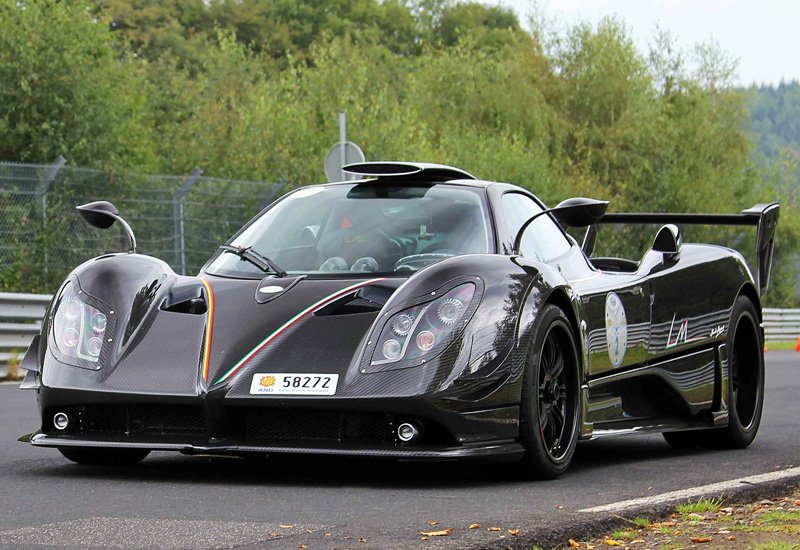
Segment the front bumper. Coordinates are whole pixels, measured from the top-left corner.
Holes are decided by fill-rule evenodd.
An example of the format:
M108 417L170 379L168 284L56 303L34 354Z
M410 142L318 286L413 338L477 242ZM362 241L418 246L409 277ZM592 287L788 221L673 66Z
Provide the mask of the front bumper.
M152 396L47 388L42 387L39 394L42 428L29 439L32 445L46 447L109 447L177 451L188 454L313 454L378 457L417 460L430 460L522 455L522 447L516 442L518 406L504 406L474 410L455 407L449 401L430 398L264 399L210 398L209 394L189 398L182 396ZM403 422L412 422L420 428L419 436L408 442L401 442L396 431ZM64 413L70 420L66 429L57 429L54 420L58 413Z

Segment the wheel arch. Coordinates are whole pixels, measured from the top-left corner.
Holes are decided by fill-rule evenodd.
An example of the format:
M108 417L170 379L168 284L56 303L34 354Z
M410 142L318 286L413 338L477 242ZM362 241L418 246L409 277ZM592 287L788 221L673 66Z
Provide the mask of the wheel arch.
M761 300L759 295L755 287L751 282L743 284L735 298L734 301L740 296L744 296L751 300L751 301L755 307L758 317L758 322L763 323L763 314Z
M577 350L580 362L583 363L583 347L578 318L575 308L575 304L564 287L556 287L545 300L544 304L551 304L560 308L565 314L569 320L569 324L572 330L575 341L579 349Z

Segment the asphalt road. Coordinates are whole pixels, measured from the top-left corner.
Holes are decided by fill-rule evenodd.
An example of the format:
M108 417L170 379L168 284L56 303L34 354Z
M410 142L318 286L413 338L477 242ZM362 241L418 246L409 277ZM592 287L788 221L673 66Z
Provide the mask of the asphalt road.
M800 353L775 351L767 353L767 389L765 413L759 435L751 448L741 451L675 451L658 435L634 436L580 444L570 471L559 480L548 482L518 482L503 465L425 464L319 458L248 460L181 456L168 453L154 453L138 466L120 469L83 467L71 464L54 450L34 448L15 439L37 427L34 392L21 392L14 385L0 385L0 547L195 548L371 548L520 546L537 541L538 532L565 530L586 518L581 509L800 465ZM418 531L453 528L449 536L422 541ZM467 529L470 523L480 523L480 529Z

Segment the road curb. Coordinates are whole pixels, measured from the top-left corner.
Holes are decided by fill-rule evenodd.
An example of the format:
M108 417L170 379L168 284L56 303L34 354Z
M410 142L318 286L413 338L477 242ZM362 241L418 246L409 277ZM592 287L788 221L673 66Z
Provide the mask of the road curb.
M523 532L512 540L506 539L482 543L475 546L469 546L470 549L529 549L533 546L547 547L565 546L569 539L582 540L599 536L605 532L630 525L630 519L640 517L652 520L663 518L674 512L675 505L683 502L694 501L703 498L723 498L726 503L740 503L767 498L773 498L791 493L800 483L800 468L792 468L772 473L787 472L783 477L755 482L747 480L770 474L761 474L689 489L709 489L696 492L689 497L670 498L654 503L634 503L634 501L622 501L629 504L619 511L577 511L565 516L559 527L547 527ZM675 491L664 495L683 493L685 491ZM719 490L720 485L726 485L725 489ZM650 499L663 495L656 495Z

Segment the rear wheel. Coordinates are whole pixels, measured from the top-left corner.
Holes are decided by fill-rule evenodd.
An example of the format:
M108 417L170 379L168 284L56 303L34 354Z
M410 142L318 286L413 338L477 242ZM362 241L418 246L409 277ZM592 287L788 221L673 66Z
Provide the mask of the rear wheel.
M111 466L122 466L136 464L145 458L151 451L147 449L126 449L104 448L80 447L62 447L58 449L64 457L76 463L86 465Z
M732 313L727 342L729 378L728 389L725 399L728 405L729 421L727 426L723 428L700 430L685 432L669 432L662 435L671 446L681 449L710 447L737 448L745 448L754 440L760 424L764 397L764 366L762 337L758 327L758 317L754 304L746 297L740 296L735 303Z
M567 318L560 308L548 304L544 309L530 347L524 372L520 416L520 441L525 449L522 464L526 475L540 479L552 479L563 473L570 464L577 442L578 428L579 378L579 363L572 331Z
M728 397L729 421L728 426L715 431L715 442L720 446L731 448L745 448L753 441L760 425L764 398L764 363L761 333L758 328L757 313L753 304L748 298L740 295L734 307L729 335L728 352L729 378Z

